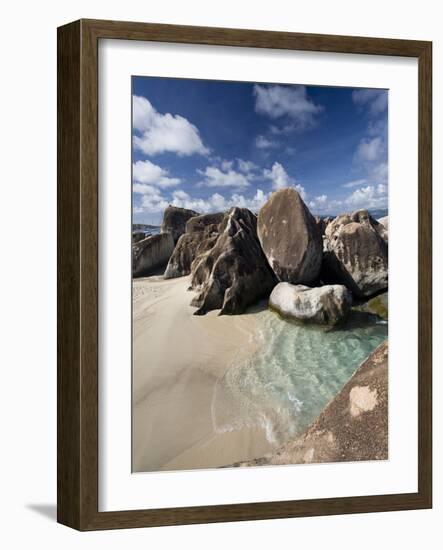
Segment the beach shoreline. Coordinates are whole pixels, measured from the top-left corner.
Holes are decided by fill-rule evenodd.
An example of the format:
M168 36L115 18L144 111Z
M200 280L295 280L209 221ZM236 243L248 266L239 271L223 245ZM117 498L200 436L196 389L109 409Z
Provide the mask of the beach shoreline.
M215 310L204 316L193 316L194 308L190 306L189 276L165 280L162 276L153 276L133 280L133 471L181 470L218 467L241 460L250 460L271 451L273 446L266 437L266 429L258 426L245 427L233 430L218 430L213 417L213 401L217 385L229 368L256 352L259 345L259 327L254 312L233 316L219 316ZM217 396L217 406L220 407L220 391Z

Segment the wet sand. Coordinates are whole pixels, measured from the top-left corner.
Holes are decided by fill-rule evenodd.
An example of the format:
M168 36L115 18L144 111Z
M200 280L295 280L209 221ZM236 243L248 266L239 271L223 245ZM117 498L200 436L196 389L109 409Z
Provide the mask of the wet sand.
M216 385L230 366L241 363L242 359L256 352L258 327L253 314L219 317L215 311L203 316L194 316L190 304L192 293L188 291L189 277L165 280L160 276L135 279L133 285L133 471L153 471L218 467L261 456L273 450L262 428L246 428L220 432L214 428L217 424L212 407ZM218 395L217 407L221 407Z

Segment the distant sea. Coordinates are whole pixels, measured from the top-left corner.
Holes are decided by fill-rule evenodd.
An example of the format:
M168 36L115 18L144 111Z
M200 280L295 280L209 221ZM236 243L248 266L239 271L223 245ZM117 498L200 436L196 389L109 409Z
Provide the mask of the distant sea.
M136 232L142 232L147 236L158 234L160 233L161 229L161 227L147 224L134 224L133 223L132 228L133 233Z

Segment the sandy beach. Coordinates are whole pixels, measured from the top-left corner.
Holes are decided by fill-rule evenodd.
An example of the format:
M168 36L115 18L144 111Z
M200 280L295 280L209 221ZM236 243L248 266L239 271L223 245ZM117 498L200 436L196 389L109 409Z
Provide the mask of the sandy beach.
M273 449L266 437L265 430L258 427L243 427L233 430L221 430L216 428L214 401L217 384L229 367L242 362L242 358L250 355L257 349L259 328L253 314L248 313L234 316L219 316L213 311L204 316L193 316L194 308L190 307L189 277L166 280L159 276L134 279L133 286L133 468L134 472L218 467L262 456ZM223 410L223 395L218 390L216 410Z

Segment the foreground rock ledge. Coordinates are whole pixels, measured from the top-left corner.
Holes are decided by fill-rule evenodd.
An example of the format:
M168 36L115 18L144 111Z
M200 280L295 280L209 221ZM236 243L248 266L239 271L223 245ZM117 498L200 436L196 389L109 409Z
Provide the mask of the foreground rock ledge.
M301 285L292 285L289 283L279 283L272 291L269 301L269 307L277 312L284 317L308 323L312 323L334 325L345 319L349 312L352 304L352 294L344 285L326 285L321 287L313 288Z
M232 466L282 465L287 464L339 462L368 460L388 460L388 341L377 347L360 366L348 382L305 432L295 439L284 444L272 455L250 461L237 463Z

